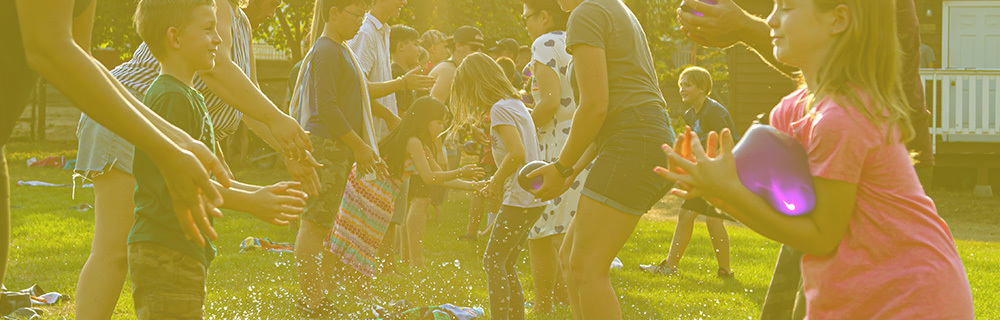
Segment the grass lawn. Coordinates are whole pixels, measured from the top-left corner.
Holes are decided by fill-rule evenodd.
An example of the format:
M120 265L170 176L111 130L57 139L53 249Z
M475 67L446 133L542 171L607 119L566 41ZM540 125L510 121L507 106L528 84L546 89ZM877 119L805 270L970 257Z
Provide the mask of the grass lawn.
M645 217L618 257L627 265L624 269L612 271L611 278L620 297L626 319L744 319L757 317L769 282L779 245L736 224L729 224L735 280L723 280L715 277L716 263L704 224L696 224L694 236L680 268L680 276L662 277L642 273L635 268L639 263L654 263L666 257L676 218L677 199L667 197ZM12 190L12 242L6 287L19 290L36 283L48 290L74 295L78 275L89 253L94 224L93 211L79 212L67 208L85 203L93 204L93 190L78 188L73 200L70 188L14 186ZM292 253L239 253L239 243L249 236L292 242L295 234L289 229L267 225L244 214L226 211L227 217L215 221L220 238L216 243L219 254L209 270L207 313L211 319L292 319L298 290ZM452 202L445 205L441 220L428 224L425 244L430 268L408 280L400 278L375 280L375 298L366 302L351 298L352 286L335 299L343 311L362 312L369 306L404 299L417 306L450 303L462 306L478 306L488 310L488 298L482 262L485 238L471 244L454 240L464 231L468 198L461 192L451 192ZM972 286L977 316L983 319L1000 319L1000 308L993 303L1000 299L1000 200L974 198L967 192L936 190L931 193L941 214L951 227ZM37 180L55 183L70 183L70 171L51 168L26 168L25 159L59 154L75 159L75 143L15 143L7 149L12 183L22 180ZM249 183L267 184L283 179L286 174L280 169L257 171L237 169L236 177ZM127 283L117 306L116 318L134 318L130 290ZM524 251L519 269L527 298L532 299L533 291L527 255ZM45 308L53 318L73 319L74 299L64 305ZM568 307L562 307L554 318L535 316L529 311L528 319L571 319Z

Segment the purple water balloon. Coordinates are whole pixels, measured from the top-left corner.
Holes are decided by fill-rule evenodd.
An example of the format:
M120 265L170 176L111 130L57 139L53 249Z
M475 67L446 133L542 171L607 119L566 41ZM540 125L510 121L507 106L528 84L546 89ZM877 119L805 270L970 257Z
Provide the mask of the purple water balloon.
M698 16L704 16L704 14L698 11L691 9L686 3L687 0L683 1L682 0L681 7L682 9L691 13ZM714 5L717 4L717 0L690 0L691 1L699 1L710 4Z
M792 137L770 126L753 124L733 150L739 179L746 188L765 199L773 208L785 215L798 216L810 213L814 210L816 201L815 189L809 167L808 157L802 145Z
M537 169L548 164L547 162L543 161L531 161L523 166L518 173L518 184L524 189L530 192L534 192L538 190L542 186L543 180L542 176L540 175L533 178L528 178L527 175Z

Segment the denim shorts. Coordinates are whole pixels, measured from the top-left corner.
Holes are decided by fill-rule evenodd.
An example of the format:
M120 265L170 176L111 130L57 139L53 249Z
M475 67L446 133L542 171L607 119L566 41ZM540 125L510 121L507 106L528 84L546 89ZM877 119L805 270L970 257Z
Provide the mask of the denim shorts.
M625 213L641 216L653 207L671 189L672 183L653 172L656 166L666 166L667 158L661 147L665 143L673 144L675 139L667 112L664 108L653 105L629 108L608 116L597 137L598 153L581 194Z
M77 132L78 142L78 152L75 172L87 179L92 179L113 168L131 175L134 152L134 146L129 142L99 124L84 114L81 114ZM137 99L141 101L144 95L129 88L130 93Z
M704 199L699 197L697 198L687 199L682 203L681 208L703 215L709 212L709 210L714 210L712 206L708 204L708 202Z

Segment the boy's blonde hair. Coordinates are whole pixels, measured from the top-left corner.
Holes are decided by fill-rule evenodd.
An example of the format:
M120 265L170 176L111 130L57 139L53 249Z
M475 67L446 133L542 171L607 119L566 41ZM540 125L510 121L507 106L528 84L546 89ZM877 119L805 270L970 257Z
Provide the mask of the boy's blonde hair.
M192 10L200 6L210 6L215 10L215 0L140 0L137 5L136 11L134 15L134 22L136 30L154 56L162 55L166 49L164 41L166 37L168 29L172 27L181 28L190 22Z
M813 0L818 10L826 12L842 4L846 5L850 11L850 22L847 28L835 41L816 77L818 87L812 88L813 104L829 96L842 106L855 108L876 124L883 123L895 124L899 129L902 141L907 142L913 138L914 133L901 79L901 51L897 36L896 13L896 0ZM870 107L866 108L859 91L864 93L870 101Z
M477 124L482 120L482 115L489 111L493 104L501 100L510 98L519 99L519 92L513 86L508 78L501 68L495 61L485 54L477 52L467 56L457 69L453 81L450 96L450 106L455 114L455 127L463 127L468 124Z
M705 91L706 95L710 94L713 88L713 80L710 73L705 68L694 66L693 67L689 67L682 71L682 72L678 78L678 84L686 77L697 87Z

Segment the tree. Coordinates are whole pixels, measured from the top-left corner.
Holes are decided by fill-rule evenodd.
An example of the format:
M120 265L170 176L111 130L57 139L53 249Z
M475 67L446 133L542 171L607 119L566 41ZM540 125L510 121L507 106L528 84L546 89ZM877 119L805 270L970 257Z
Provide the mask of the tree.
M695 51L696 63L711 71L717 84L716 91L720 96L725 96L728 76L726 55L724 50L697 47L680 32L675 13L681 0L622 0L630 7L646 33L649 46L659 75L660 86L669 92L674 90L679 72L691 62L674 60L677 50ZM483 31L488 43L504 38L513 38L526 45L529 40L521 20L522 4L521 0L420 0L409 2L398 19L394 19L390 24L400 23L412 26L421 32L431 29L437 29L449 34L459 27L465 25L473 25ZM302 59L301 41L310 30L314 0L284 0L273 19L269 19L254 31L254 42L267 43L284 52L295 61ZM99 2L94 33L95 46L116 49L125 58L129 57L141 40L133 29L131 19L137 0Z
M122 0L118 1L98 1L96 8L92 44L94 48L109 48L118 52L123 60L128 60L132 55L134 51L142 41L134 29L133 18L137 3L137 0Z
M268 20L254 30L254 41L266 43L291 56L293 61L300 61L303 57L302 41L310 31L312 17L314 5L314 0L284 0L275 13L275 17Z

